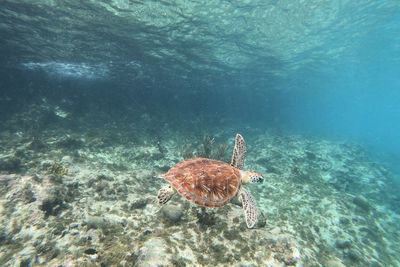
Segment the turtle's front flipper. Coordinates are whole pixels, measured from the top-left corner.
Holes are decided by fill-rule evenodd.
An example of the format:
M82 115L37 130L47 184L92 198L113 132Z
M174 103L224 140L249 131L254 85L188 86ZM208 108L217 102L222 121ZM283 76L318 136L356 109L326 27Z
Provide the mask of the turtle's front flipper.
M241 170L242 169L243 169L245 157L246 155L246 144L243 138L240 134L237 134L236 136L234 149L233 152L231 163L231 167L232 166Z
M242 205L244 210L246 222L248 228L253 228L257 220L257 216L258 210L255 203L254 197L247 191L243 189L241 189L240 194L239 192L242 201Z
M175 192L175 191L170 184L167 185L161 188L158 192L158 200L159 204L164 204L168 202L171 198Z

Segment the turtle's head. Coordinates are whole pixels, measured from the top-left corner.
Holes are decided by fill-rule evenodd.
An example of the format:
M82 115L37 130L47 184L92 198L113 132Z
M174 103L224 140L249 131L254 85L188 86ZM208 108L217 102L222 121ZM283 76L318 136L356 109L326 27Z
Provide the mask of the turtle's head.
M254 184L257 183L262 183L264 179L260 173L253 171L241 171L241 176L242 182L243 184L250 183Z

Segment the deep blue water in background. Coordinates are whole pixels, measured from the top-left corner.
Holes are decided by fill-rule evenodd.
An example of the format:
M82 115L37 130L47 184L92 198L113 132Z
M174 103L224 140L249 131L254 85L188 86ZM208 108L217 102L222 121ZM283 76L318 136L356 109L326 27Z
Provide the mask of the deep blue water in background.
M279 96L279 103L289 102L281 111L281 121L290 128L310 134L320 134L330 138L346 139L362 143L379 153L383 161L399 172L400 153L400 73L400 44L398 36L400 29L400 14L396 14L387 20L380 21L374 25L374 29L362 29L369 32L359 41L355 55L343 58L330 64L321 65L319 70L307 71L295 76L287 85L291 90ZM375 16L372 10L370 16Z
M279 130L333 139L361 142L382 154L382 160L396 169L400 158L399 124L400 117L400 4L396 1L331 1L303 2L267 1L241 2L217 1L201 5L194 2L175 2L171 4L160 2L101 1L83 4L78 1L61 2L57 5L44 1L40 5L26 1L2 1L0 14L1 112L5 120L31 103L42 103L44 97L52 104L61 106L77 117L92 113L100 125L108 120L134 124L143 113L152 115L155 130L166 124L182 129L197 125L199 129L211 126L232 129L249 127Z

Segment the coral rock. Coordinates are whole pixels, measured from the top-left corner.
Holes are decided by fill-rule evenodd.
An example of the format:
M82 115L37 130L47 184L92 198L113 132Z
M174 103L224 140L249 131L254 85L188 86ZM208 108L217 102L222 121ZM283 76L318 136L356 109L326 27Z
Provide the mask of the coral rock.
M183 214L183 209L181 205L166 205L164 206L163 206L162 210L161 210L164 217L170 221L175 223L176 222L180 221L181 218Z

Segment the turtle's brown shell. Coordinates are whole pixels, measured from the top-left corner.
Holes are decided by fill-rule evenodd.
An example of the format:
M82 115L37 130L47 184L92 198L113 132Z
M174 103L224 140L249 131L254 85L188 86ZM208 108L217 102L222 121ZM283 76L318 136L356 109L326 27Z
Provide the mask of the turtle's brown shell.
M173 187L177 190L179 194L198 205L209 207L219 207L228 203L233 197L237 195L241 185L241 174L238 169L226 163L212 159L202 158L192 158L181 162L172 167L166 174L162 175L164 179L170 182Z

